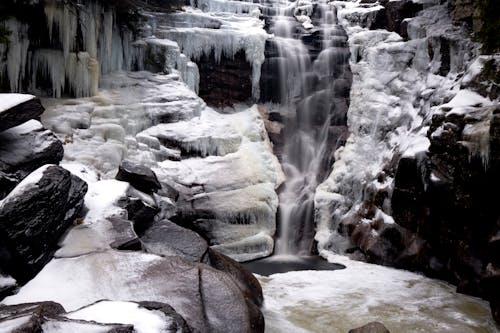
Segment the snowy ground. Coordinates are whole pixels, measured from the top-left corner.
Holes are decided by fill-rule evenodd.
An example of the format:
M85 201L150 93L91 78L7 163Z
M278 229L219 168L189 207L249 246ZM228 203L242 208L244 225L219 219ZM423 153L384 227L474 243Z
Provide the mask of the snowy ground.
M420 333L440 332L475 333L500 332L493 322L487 302L476 298L456 293L453 286L446 283L430 279L414 273L350 260L342 256L329 255L329 261L345 264L347 269L331 271L300 271L272 275L268 277L259 276L265 296L264 313L266 320L266 332L271 333L291 332L298 333L324 332L343 333L372 321L381 321L391 332Z

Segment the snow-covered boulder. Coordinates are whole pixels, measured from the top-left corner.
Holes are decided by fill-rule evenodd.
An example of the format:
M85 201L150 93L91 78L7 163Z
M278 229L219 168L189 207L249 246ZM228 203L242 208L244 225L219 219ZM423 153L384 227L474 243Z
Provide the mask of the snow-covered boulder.
M132 302L100 301L69 313L58 303L48 301L46 302L28 303L6 306L0 306L0 332L29 332L52 333L82 332L89 333L190 333L191 330L184 320L172 307L167 304L156 302L144 302L136 303Z
M36 170L27 177L4 199L0 203L0 234L2 253L0 263L2 270L10 274L21 282L25 282L34 276L50 259L60 237L75 220L78 215L83 204L83 199L88 187L85 182L60 167L52 165L47 165Z
M44 111L44 109L39 99L32 95L22 94L0 94L0 132L2 131L21 124L31 119L38 119Z
M31 120L0 133L0 171L19 181L36 169L46 164L58 164L63 157L63 144L52 132L44 128L42 124L36 120Z

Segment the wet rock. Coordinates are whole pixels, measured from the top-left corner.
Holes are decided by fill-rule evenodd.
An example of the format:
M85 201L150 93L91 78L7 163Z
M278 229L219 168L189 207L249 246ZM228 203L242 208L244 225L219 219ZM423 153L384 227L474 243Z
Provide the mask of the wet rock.
M189 261L196 262L201 262L203 259L208 249L208 244L202 237L195 232L181 227L170 221L166 220L162 220L154 223L151 227L147 229L141 239L141 241L146 251L163 256L179 256L184 258Z
M246 298L258 307L262 306L263 302L263 293L260 284L253 274L249 271L241 264L222 254L213 249L209 249L208 253L209 257L209 265L231 276Z
M196 62L199 69L200 78L199 95L208 105L220 107L221 106L228 106L238 102L242 102L250 100L252 96L252 83L251 79L252 73L252 66L246 61L245 51L240 51L235 54L233 58L229 58L223 55L219 61L216 61L213 53L209 56L204 55Z
M0 133L0 171L7 175L7 177L19 181L25 177L31 172L45 164L56 164L60 162L64 154L63 145L51 131L45 129L40 122L31 119L30 121Z
M133 226L133 222L117 217L109 217L108 220L113 230L110 232L114 234L114 241L109 245L113 248L120 250L141 250L142 248L141 243L137 235L134 230Z
M0 204L0 235L2 251L1 263L5 272L10 274L20 282L24 282L31 278L50 260L60 238L65 231L75 220L83 204L84 197L87 190L87 184L79 178L72 175L67 171L57 166L50 165L38 169L20 183Z
M133 221L134 225L134 229L136 233L141 237L147 229L153 224L155 216L159 213L160 210L145 203L139 198L127 198L126 202L121 206L127 210L127 215L129 220Z
M414 17L419 11L423 9L423 5L419 3L415 3L411 0L404 0L400 1L384 1L383 5L385 8L377 13L376 17L369 29L384 29L396 32L406 39L408 36L407 31L402 30L402 23L404 19Z
M390 333L390 332L382 323L378 322L371 322L361 327L349 330L349 333Z
M144 166L142 166L126 160L124 160L121 164L118 172L115 179L128 182L134 187L139 190L145 193L151 193L156 192L162 188L162 187L155 174L152 170Z
M33 95L32 98L24 102L17 105L11 107L5 110L0 110L0 132L10 128L15 127L24 123L32 119L39 119L41 115L45 110L41 103L40 99L36 98ZM0 98L7 98L4 96L0 95ZM26 95L26 98L29 98L29 95Z
M152 311L159 311L165 314L168 318L173 319L169 323L167 330L177 333L191 333L192 331L186 322L184 318L180 315L169 305L164 303L147 301L137 303L142 307Z
M396 173L394 188L391 201L392 215L398 224L412 231L416 232L418 228L419 223L425 218L428 211L425 201L425 185L422 179L426 177L428 159L425 154L419 157L404 157L400 159Z

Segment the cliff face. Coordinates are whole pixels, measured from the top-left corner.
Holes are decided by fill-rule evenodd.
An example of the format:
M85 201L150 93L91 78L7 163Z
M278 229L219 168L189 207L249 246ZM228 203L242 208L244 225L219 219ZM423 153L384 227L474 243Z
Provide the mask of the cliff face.
M351 62L354 76L348 120L351 135L345 147L336 152L337 161L330 176L316 191L317 240L320 248L344 252L360 260L425 272L458 285L460 291L490 299L494 316L498 319L498 264L499 256L497 248L500 213L491 194L499 187L498 114L499 55L478 56L482 50L492 52L492 46L485 43L481 46L472 39L483 36L486 24L484 8L491 6L490 2L454 1L442 4L438 1L405 1L344 3L339 10L346 26L353 56Z

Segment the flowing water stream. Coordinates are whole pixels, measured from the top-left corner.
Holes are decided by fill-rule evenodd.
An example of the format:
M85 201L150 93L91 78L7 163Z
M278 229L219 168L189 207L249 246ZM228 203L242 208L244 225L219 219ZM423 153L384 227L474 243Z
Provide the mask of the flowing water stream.
M316 188L324 179L332 162L328 157L336 148L343 133L348 96L345 85L350 86L349 53L345 32L337 23L335 7L325 2L317 4L316 8L304 6L290 7L291 2L273 2L274 14L270 19L269 32L275 35L273 42L276 49L279 78L279 97L285 125L281 158L287 180L280 194L279 221L280 230L275 249L275 255L309 255L313 252L314 224L314 193ZM307 30L298 21L304 20L304 15L311 15L314 28Z

